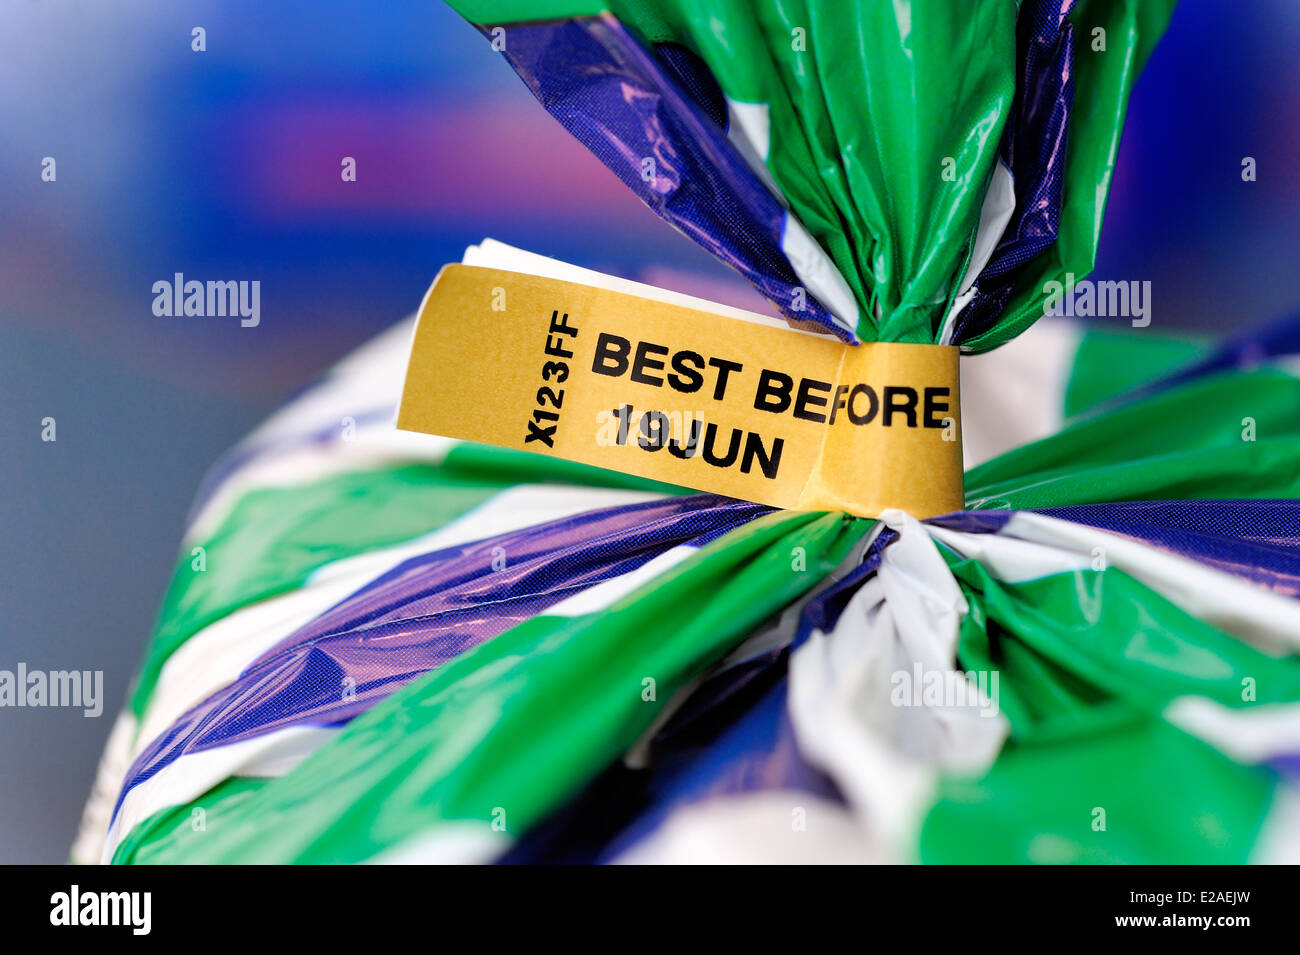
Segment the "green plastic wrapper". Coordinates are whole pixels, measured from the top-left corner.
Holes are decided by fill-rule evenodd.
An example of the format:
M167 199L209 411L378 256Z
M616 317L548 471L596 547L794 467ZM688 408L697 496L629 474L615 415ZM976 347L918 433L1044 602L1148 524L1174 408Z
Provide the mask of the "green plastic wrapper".
M1128 98L1135 79L1172 13L1172 0L1082 0L1076 3L925 0L688 0L583 2L453 0L452 6L484 31L546 108L660 214L746 275L792 319L822 326L858 340L961 344L967 352L985 352L1015 335L1044 313L1050 282L1085 276L1092 267Z

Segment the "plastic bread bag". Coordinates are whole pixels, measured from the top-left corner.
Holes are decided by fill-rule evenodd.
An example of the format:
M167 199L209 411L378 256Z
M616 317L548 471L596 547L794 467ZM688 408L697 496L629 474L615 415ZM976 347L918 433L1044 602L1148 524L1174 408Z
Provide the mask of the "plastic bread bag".
M497 449L399 440L356 396L396 402L391 365L402 361L405 327L341 365L219 466L185 542L151 656L107 754L80 846L84 858L120 861L617 860L921 859L943 861L1229 861L1285 859L1294 762L1286 729L1295 696L1295 463L1300 451L1300 382L1283 370L1258 366L1259 345L1126 341L1158 375L1131 399L1104 394L1114 335L1069 330L1057 380L1039 391L1068 421L1063 430L972 469L967 487L1000 489L966 513L919 524L899 514L891 525L779 513L704 497L585 486ZM888 706L892 681L875 688L895 726L863 720L836 674L861 674L867 701L875 660L851 658L885 643L889 679L924 662L917 708ZM947 666L986 684L972 711L926 704L924 677ZM483 565L550 534L541 562L522 552L502 601ZM1110 444L1172 415L1194 423L1137 449ZM1092 809L1121 806L1127 821L1119 845L1092 830ZM963 765L933 742L955 713L976 731L960 735ZM1227 422L1249 410L1266 436L1248 443ZM871 607L916 604L887 628ZM882 796L862 782L865 765L882 767ZM211 579L194 573L192 547L205 546ZM794 547L802 547L807 573L789 573ZM360 422L351 441L335 425L343 416ZM1107 488L1117 504L1080 491L1093 483ZM1004 362L1004 349L969 361ZM812 697L821 711L791 708Z
M199 500L141 677L109 746L74 856L80 860L265 862L769 859L988 861L1264 861L1285 850L1294 799L1290 712L1297 694L1290 506L1296 472L1297 384L1285 371L1240 366L1259 349L1124 345L1150 363L1151 380L1121 395L1087 368L1091 337L1056 336L1057 377L1032 389L1062 422L1027 421L989 439L988 449L1024 442L968 470L965 512L924 520L896 510L872 518L785 510L673 489L543 456L392 431L391 421L410 331L403 327L349 359L217 466ZM567 126L627 157L626 182L750 279L792 320L852 339L992 348L1042 313L1049 282L1087 273L1127 90L1169 10L1162 4L1080 4L1055 23L1032 4L945 5L690 5L675 23L632 9L544 23L546 3L466 9ZM804 54L860 34L874 54L783 60L800 28ZM964 405L996 397L964 370ZM1099 27L1110 44L1104 57L1086 58ZM655 149L620 149L637 127ZM966 361L997 362L1016 345ZM783 831L816 836L791 846Z

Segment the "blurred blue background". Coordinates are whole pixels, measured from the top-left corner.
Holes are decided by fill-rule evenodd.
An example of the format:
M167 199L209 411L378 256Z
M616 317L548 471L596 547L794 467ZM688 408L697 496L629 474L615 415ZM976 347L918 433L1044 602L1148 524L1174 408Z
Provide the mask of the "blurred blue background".
M414 310L437 269L484 235L581 264L752 306L753 294L647 210L551 120L477 32L434 0L225 2L5 0L0 5L0 364L0 668L101 669L105 674L105 715L93 721L72 710L0 709L0 862L65 860L101 747L141 654L173 562L188 502L208 464L308 378L361 341ZM1152 280L1154 330L1220 331L1265 320L1300 303L1300 15L1295 4L1184 0L1134 95L1104 230L1097 277ZM261 325L245 330L234 320L171 322L153 317L151 285L174 274L262 281ZM357 158L357 182L339 179L343 156ZM57 419L57 443L39 440L45 416ZM1240 179L1245 155L1258 161L1258 181ZM194 26L206 29L206 52L190 50ZM58 163L55 183L39 177L46 156Z

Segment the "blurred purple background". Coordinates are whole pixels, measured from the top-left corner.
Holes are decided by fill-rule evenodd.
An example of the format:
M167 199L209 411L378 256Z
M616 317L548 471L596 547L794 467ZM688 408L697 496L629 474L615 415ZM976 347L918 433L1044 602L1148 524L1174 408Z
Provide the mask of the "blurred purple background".
M190 496L210 462L316 371L415 308L439 266L485 235L574 262L744 304L755 300L691 242L671 231L548 118L486 41L437 0L190 3L9 0L0 10L0 443L5 452L0 508L0 665L105 670L105 716L87 721L77 711L0 709L0 861L63 861L105 737L140 656L173 562ZM1134 96L1104 230L1097 277L1153 281L1153 329L1223 330L1265 320L1300 303L1300 59L1300 5L1184 0ZM169 321L153 317L151 285L177 271L199 279L261 280L261 325L245 330L234 320ZM58 442L40 442L40 420L57 419ZM358 181L340 181L343 156L357 158ZM1241 181L1242 157L1257 159L1258 181ZM207 52L190 51L194 26L206 28ZM57 161L57 182L41 182L41 160Z

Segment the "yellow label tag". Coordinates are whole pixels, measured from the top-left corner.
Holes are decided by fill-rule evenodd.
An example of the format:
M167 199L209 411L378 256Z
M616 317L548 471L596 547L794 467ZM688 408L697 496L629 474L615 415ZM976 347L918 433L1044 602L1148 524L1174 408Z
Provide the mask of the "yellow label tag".
M804 510L839 510L871 518L894 506L923 519L963 508L957 348L922 344L878 343L850 346L825 338L600 288L494 269L451 264L442 270L422 305L398 415L399 428L544 454L777 507Z

